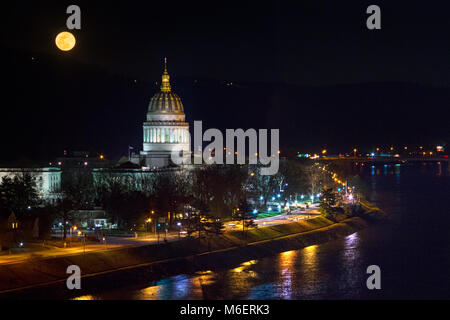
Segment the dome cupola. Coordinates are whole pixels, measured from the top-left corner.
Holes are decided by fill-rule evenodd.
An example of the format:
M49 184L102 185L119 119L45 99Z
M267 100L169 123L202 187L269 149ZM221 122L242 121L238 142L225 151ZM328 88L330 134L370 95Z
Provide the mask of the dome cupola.
M170 77L167 71L167 58L165 58L164 63L164 71L162 77L162 81L160 89L160 92L156 93L151 99L149 104L148 111L150 113L180 113L184 114L184 109L180 98L177 94L172 92L170 82Z

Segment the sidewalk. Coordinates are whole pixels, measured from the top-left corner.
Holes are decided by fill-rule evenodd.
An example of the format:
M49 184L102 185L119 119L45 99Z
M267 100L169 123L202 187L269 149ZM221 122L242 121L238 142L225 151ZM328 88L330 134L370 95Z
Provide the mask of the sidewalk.
M67 256L92 252L109 250L127 247L132 247L143 246L159 242L156 236L141 237L143 238L106 237L106 244L100 243L88 243L84 246L78 243L75 247L62 248L36 245L34 244L26 248L20 249L14 249L15 251L19 250L23 252L20 253L4 254L0 254L0 265L22 262L32 259L45 259L55 257ZM167 239L170 242L178 240L178 233L169 233ZM159 243L164 243L164 234L160 235Z
M143 246L151 244L156 244L158 241L157 235L152 234L147 236L139 237L122 237L106 236L106 244L102 243L88 243L84 246L78 242L75 246L65 248L61 248L54 246L43 246L37 243L29 245L25 248L20 249L14 249L15 253L9 254L0 254L0 265L22 262L32 259L45 259L55 257L67 256L81 254L91 252L110 250L127 247L132 247ZM284 213L276 216L255 220L258 226L271 226L279 224L291 223L295 221L313 218L319 215L317 208L313 207L305 211L295 210L291 216ZM240 230L237 221L225 223L226 231ZM167 237L167 242L178 241L178 232L170 232ZM160 233L159 239L159 243L164 243L164 233ZM235 223L234 227L229 225ZM19 250L22 252L18 253Z
M321 214L318 209L318 205L314 204L309 208L305 210L293 210L291 215L284 213L270 217L258 219L253 220L258 226L262 227L269 226L273 226L279 224L291 223L298 220L302 220L316 217ZM242 229L242 224L238 221L231 221L225 224L225 226L227 231L239 230Z

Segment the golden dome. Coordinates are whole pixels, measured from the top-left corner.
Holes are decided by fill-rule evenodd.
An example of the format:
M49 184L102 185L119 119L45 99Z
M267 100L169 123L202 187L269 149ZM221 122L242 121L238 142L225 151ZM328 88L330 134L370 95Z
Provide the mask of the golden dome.
M167 59L165 58L164 72L162 76L161 91L153 96L150 101L148 109L148 112L155 113L184 113L184 109L180 97L175 93L171 92L170 77L167 71Z
M170 112L183 113L184 111L183 106L181 100L177 94L170 92L159 92L154 95L151 99L149 105L148 111L153 113L158 112Z

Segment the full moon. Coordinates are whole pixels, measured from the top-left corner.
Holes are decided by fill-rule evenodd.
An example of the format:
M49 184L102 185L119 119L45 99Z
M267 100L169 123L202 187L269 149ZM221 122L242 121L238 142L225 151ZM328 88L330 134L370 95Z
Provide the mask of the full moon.
M75 44L76 44L76 40L73 34L69 32L61 32L56 36L55 43L58 48L63 51L69 51L74 48Z

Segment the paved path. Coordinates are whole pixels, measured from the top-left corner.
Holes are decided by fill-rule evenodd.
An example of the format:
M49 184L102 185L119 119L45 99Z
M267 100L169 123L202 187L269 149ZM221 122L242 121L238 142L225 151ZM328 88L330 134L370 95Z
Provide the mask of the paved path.
M114 237L110 236L106 237L106 243L86 244L86 246L78 245L74 247L60 248L53 246L44 246L37 244L28 245L28 248L20 249L21 253L5 254L0 255L0 265L16 263L26 261L33 258L40 258L42 259L80 254L87 252L103 251L126 247L134 247L157 243L158 239L156 235L150 235L142 237ZM312 206L312 208L303 211L297 210L293 211L292 215L283 214L261 219L256 219L255 222L258 226L271 226L280 224L289 223L303 219L308 219L313 217L319 215L317 206ZM238 230L242 229L242 224L236 221L225 223L226 231ZM167 241L177 241L179 236L177 232L170 232L167 237ZM164 233L160 233L159 243L164 243Z
M313 218L314 217L320 215L317 204L313 204L309 209L303 210L294 210L291 215L284 213L274 216L266 218L259 219L255 219L254 222L259 226L271 226L281 224L289 223L300 220ZM225 223L226 231L238 230L242 229L242 224L238 221L233 221Z
M157 236L151 236L139 238L121 237L106 237L106 243L87 244L84 246L78 244L74 247L61 248L53 246L46 246L44 247L40 245L34 244L24 249L17 249L21 251L21 253L5 254L0 255L0 265L22 262L34 258L39 258L43 259L48 258L74 255L83 253L116 249L126 247L131 247L142 246L158 242ZM167 239L169 242L178 240L178 233L169 233ZM159 242L164 243L164 234L160 234Z

